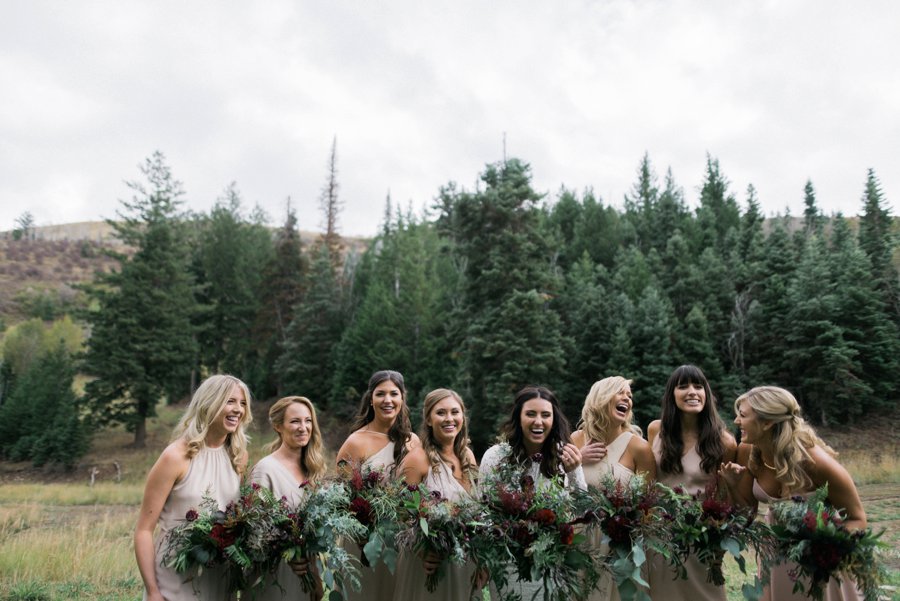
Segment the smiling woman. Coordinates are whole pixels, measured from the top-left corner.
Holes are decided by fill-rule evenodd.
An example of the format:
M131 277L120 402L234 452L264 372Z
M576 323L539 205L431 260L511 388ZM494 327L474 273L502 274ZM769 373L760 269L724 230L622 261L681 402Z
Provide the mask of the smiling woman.
M240 480L247 463L247 438L243 429L252 421L249 388L237 378L227 375L215 375L204 381L196 391L184 415L174 430L173 441L165 450L149 472L134 538L135 555L144 584L146 601L214 600L218 601L230 599L225 580L216 569L209 569L198 575L177 573L161 563L161 544L170 528L185 517L187 510L197 508L205 495L214 498L221 509L238 497ZM153 530L159 523L159 534L154 545Z

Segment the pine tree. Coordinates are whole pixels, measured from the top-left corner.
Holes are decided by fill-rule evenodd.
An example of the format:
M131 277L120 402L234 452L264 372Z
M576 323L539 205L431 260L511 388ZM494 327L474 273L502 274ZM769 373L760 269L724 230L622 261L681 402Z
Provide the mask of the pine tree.
M900 324L900 284L897 271L892 262L892 258L897 242L889 207L885 203L880 183L873 169L869 169L863 197L863 214L860 219L859 244L871 262L871 273L885 301L892 310L894 322Z
M698 253L707 248L711 248L721 255L727 251L726 238L730 230L738 231L740 220L740 211L736 201L728 191L729 181L721 174L718 160L707 156L707 168L705 181L701 189L700 205L697 211L697 216L699 231L699 237L695 239L695 249Z
M115 254L120 271L100 275L96 284L87 289L100 308L88 314L92 329L85 362L85 372L95 378L86 385L86 396L99 424L122 423L135 433L134 446L144 447L146 432L146 419L155 415L156 404L162 398L173 400L189 392L191 370L197 358L197 349L192 322L196 308L193 285L189 274L183 222L178 212L182 194L181 184L174 180L162 154L157 152L140 167L150 186L135 181L128 184L135 194L131 201L121 201L125 212L119 212L120 221L109 221L119 240L136 250L133 255Z

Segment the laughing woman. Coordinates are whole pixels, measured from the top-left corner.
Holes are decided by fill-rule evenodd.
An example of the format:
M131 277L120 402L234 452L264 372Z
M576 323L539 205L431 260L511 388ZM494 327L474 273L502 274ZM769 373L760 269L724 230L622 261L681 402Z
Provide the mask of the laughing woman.
M230 375L214 375L204 381L196 391L185 413L174 430L173 439L149 472L134 538L135 554L145 589L144 601L219 601L231 599L223 573L216 569L205 569L201 575L180 574L162 564L162 545L169 530L184 520L187 510L198 508L205 496L211 496L221 509L239 496L240 479L247 462L247 439L244 429L251 421L250 392L244 383ZM159 534L154 546L153 532L158 523Z
M601 461L589 463L585 457L583 468L588 486L599 487L610 474L617 482L628 483L635 473L641 473L651 481L655 479L656 464L650 445L636 432L633 425L631 381L619 376L611 376L594 383L586 398L578 430L572 434L572 441L586 457L592 447L604 447L606 452ZM605 572L601 576L597 589L588 597L589 601L618 601L619 595L610 572ZM600 534L597 530L595 544L603 555L609 551L599 544Z
M746 467L731 463L723 467L722 473L739 498L771 503L797 495L806 496L824 485L828 485L828 501L835 508L845 511L844 525L851 530L866 529L867 517L855 485L849 473L836 459L836 453L820 439L802 417L799 404L789 391L775 386L759 386L741 395L735 402L735 424L741 429L742 449L749 445L749 461ZM794 581L790 578L791 565L780 565L772 568L770 584L763 591L763 601L797 601L811 597L793 593ZM824 592L823 601L856 601L863 597L851 578L845 577L839 583L830 578Z
M277 499L283 497L294 507L301 500L306 483L314 483L323 477L326 471L321 433L318 424L314 407L308 398L297 396L289 396L276 401L269 410L269 421L278 436L268 447L270 454L259 461L250 472L250 480L271 490ZM288 565L282 563L276 572L277 584L273 582L256 597L259 601L280 601L301 598L307 594L303 592L300 581ZM308 592L313 599L321 599L322 589ZM300 569L307 568L305 563Z
M361 466L365 469L383 469L390 477L397 477L398 467L408 452L419 445L419 438L412 432L403 376L398 371L382 370L374 373L370 378L366 392L361 399L357 414L351 426L352 432L338 451L337 462L340 470L346 465ZM364 569L361 574L362 586L359 593L347 590L344 597L351 601L391 601L394 597L394 579L383 562L371 569ZM361 553L357 547L350 552Z
M422 414L423 418L420 430L421 446L411 450L401 465L401 474L407 483L412 485L423 483L428 490L452 502L470 499L478 466L468 441L468 421L463 400L456 392L448 389L437 389L426 395ZM398 565L397 584L395 598L407 601L452 601L468 598L474 568L469 565L460 566L450 563L446 574L433 593L428 592L425 585L427 575L435 572L442 558L429 555L419 560L404 552Z
M561 478L566 487L587 488L582 468L580 451L571 441L571 426L563 414L556 396L546 387L530 386L518 391L508 419L501 428L501 443L490 447L483 456L480 471L482 483L487 482L500 465L512 463L521 466L523 472L531 476L537 489L550 479ZM538 598L543 589L540 581L515 581L514 576L510 582L514 590L524 599ZM540 462L531 460L539 452Z
M737 444L717 412L715 400L708 381L700 368L692 365L682 365L669 376L663 398L661 419L651 423L648 428L648 436L657 464L657 481L671 487L680 486L689 494L701 493L716 477L721 463L735 460ZM726 601L725 587L707 583L706 568L693 554L686 560L687 579L680 579L660 555L655 555L650 561L650 598L677 601Z

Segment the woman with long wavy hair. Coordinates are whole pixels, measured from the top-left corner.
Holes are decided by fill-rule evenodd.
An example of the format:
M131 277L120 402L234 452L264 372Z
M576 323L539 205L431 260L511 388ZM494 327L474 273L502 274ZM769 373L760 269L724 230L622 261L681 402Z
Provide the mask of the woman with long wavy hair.
M759 386L736 398L734 423L741 429L743 458L746 454L746 465L729 463L720 471L737 498L753 503L760 501L768 504L797 495L805 496L824 485L828 485L828 501L833 507L844 511L844 525L851 530L865 529L867 525L866 514L852 477L836 458L836 454L803 418L798 401L788 390L773 386ZM810 598L792 593L794 584L790 576L791 565L780 565L772 569L770 583L765 587L762 599L766 601L792 601ZM862 594L849 577L843 577L840 584L830 578L823 596L824 601L848 601L862 599Z
M661 418L652 422L648 428L648 438L657 463L657 480L670 487L680 487L690 494L700 493L714 483L721 463L735 460L737 446L733 436L728 432L716 408L716 401L706 377L699 367L692 365L682 365L674 370L668 379L663 397ZM650 560L649 581L651 598L670 599L674 601L726 601L725 587L707 582L706 567L694 556L689 556L685 564L687 579L679 578L662 557L655 554Z
M642 437L640 431L633 423L631 381L621 376L610 376L594 383L586 397L577 430L572 434L572 441L582 452L585 478L589 486L600 487L610 475L618 482L628 483L634 475L639 473L651 481L655 479L656 463L650 446ZM588 601L618 601L619 595L611 573L607 570L601 574L597 587L588 597ZM594 446L606 449L600 461L589 461L586 457ZM607 546L602 545L600 531L595 531L593 543L602 555L606 555L609 550Z
M469 443L468 432L468 419L463 399L453 390L440 388L430 392L425 396L419 435L422 444L408 453L400 467L401 476L410 485L423 483L428 490L452 502L471 498L478 467ZM450 564L446 574L434 592L428 592L425 585L427 575L435 572L443 558L428 554L420 560L404 553L398 564L395 598L410 601L451 601L467 598L471 588L474 566Z
M484 454L479 471L482 484L489 483L494 472L503 464L512 463L521 467L523 473L531 476L537 489L547 481L553 479L560 481L567 487L587 488L581 464L581 453L571 440L571 426L562 411L559 401L553 392L543 386L527 386L517 393L508 418L501 428L500 443L489 448ZM541 581L517 581L514 574L510 582L523 599L538 598L543 590Z
M364 469L382 469L391 477L397 477L398 468L408 452L419 445L419 439L412 431L406 399L406 390L402 374L392 370L376 371L370 378L367 389L361 399L357 414L351 425L351 433L338 451L337 458L339 472L343 471L347 465L360 467ZM359 593L344 591L344 597L350 601L391 601L394 597L394 580L388 569L382 562L372 569L362 571L362 586ZM354 548L349 550L358 554L361 550Z
M271 490L277 498L285 498L293 507L300 502L306 485L315 483L324 477L326 470L322 438L313 404L308 398L300 396L287 396L276 401L269 410L269 423L278 436L267 447L268 454L255 465L250 473L250 481ZM299 580L294 574L310 569L309 560L292 567L282 563L276 573L277 584L272 582L254 597L259 601L280 601L300 598L305 595ZM323 593L320 586L317 590L309 591L313 599L320 599Z
M247 438L244 428L253 420L250 408L251 395L246 385L237 378L227 375L215 375L208 378L198 387L186 411L174 430L172 440L149 472L134 538L135 555L145 588L144 601L220 601L230 599L225 579L217 569L208 569L199 574L180 574L162 564L162 543L169 530L183 520L188 510L197 508L205 496L211 496L222 509L239 496L240 479L247 463ZM159 534L154 545L153 531L158 524Z

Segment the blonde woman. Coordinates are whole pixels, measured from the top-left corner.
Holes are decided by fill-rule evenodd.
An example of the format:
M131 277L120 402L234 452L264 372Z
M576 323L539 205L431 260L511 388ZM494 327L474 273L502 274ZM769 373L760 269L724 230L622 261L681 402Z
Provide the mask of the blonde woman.
M609 473L619 482L627 483L635 473L642 473L651 481L655 479L656 463L649 444L640 436L639 431L633 424L631 380L618 376L611 376L595 382L586 397L578 428L572 435L572 441L582 452L584 474L588 486L600 486ZM605 572L601 577L597 587L588 597L589 601L619 600L618 591L609 572ZM602 459L590 461L592 448L606 449ZM603 555L609 550L599 545L599 531L595 543Z
M745 467L731 462L722 467L721 473L740 499L770 503L797 495L807 495L827 483L829 503L845 512L845 524L850 530L867 528L867 519L857 489L849 473L836 459L836 453L816 435L815 431L803 419L799 404L789 391L775 386L759 386L741 395L735 402L736 417L734 423L741 429L742 449L749 444L749 459ZM792 594L793 582L789 575L790 565L781 565L772 570L770 584L765 588L762 599L766 601L784 601L806 599L810 597ZM851 579L843 578L840 586L832 578L826 586L824 601L848 601L863 598Z
M180 574L162 565L162 542L170 529L184 519L188 510L198 508L205 494L211 496L222 509L239 495L240 478L247 464L247 439L245 428L252 420L250 408L251 395L246 385L235 377L227 375L214 375L204 381L196 391L184 415L174 430L172 441L149 472L134 538L135 555L145 590L144 601L220 601L230 598L223 575L214 569L204 570L201 576ZM158 524L159 534L154 546L153 532Z
M267 448L269 454L258 462L250 472L250 481L270 489L277 498L284 497L294 507L301 501L305 485L315 483L324 477L326 470L322 438L313 404L309 399L299 396L290 396L277 400L269 410L269 423L278 436ZM256 597L260 601L280 601L300 598L305 595L299 579L294 575L294 571L302 573L308 568L307 561L293 567L283 564L276 570L277 584L273 582ZM320 599L323 593L321 587L308 593L314 599Z
M439 493L444 498L454 502L470 498L478 468L474 455L469 445L466 409L462 399L456 392L448 389L436 389L426 395L422 414L423 418L419 433L422 445L410 451L401 465L400 472L407 483L413 485L423 483L429 491ZM406 553L401 558L396 579L395 598L413 601L451 601L467 598L470 588L474 568L470 565L460 566L451 564L446 575L433 593L429 593L425 586L426 575L433 573L437 568L442 558L426 555L424 563Z

